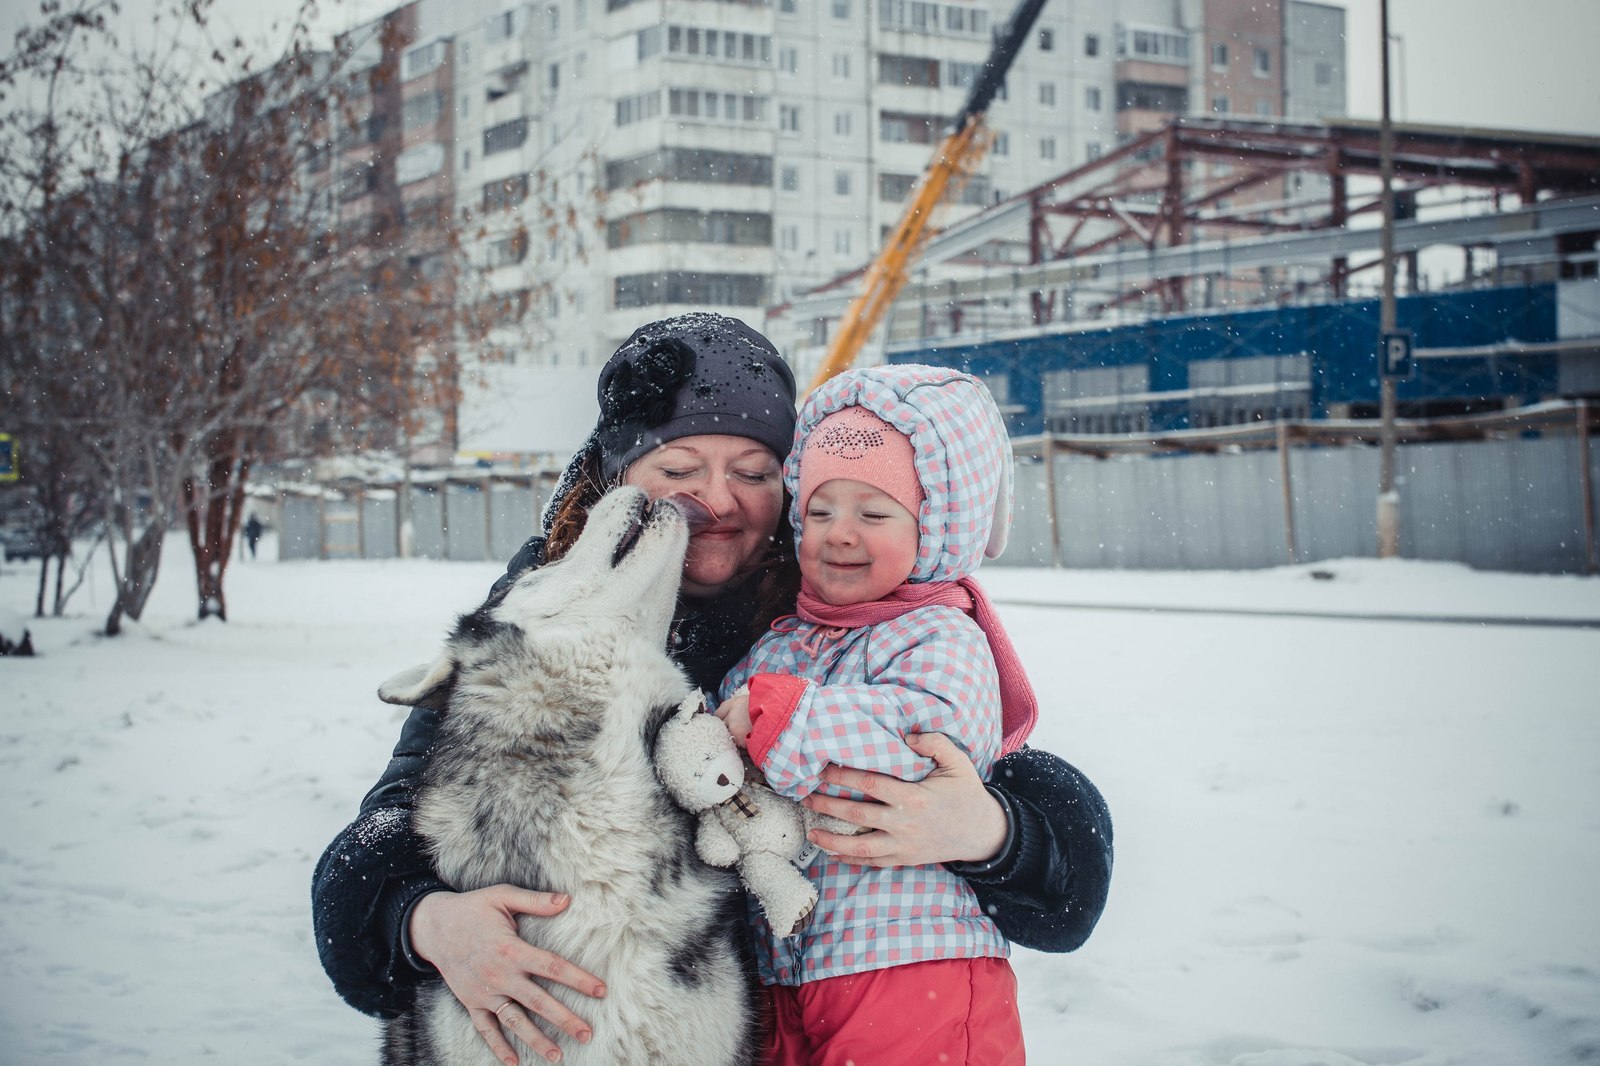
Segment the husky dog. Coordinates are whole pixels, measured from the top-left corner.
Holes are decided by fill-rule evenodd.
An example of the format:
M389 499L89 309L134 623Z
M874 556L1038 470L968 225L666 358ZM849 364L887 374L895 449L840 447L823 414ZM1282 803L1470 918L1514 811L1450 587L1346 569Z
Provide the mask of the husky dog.
M583 1064L746 1064L755 1058L750 977L741 942L743 914L733 873L704 866L694 853L695 819L671 801L652 768L651 751L659 726L696 692L665 652L689 535L686 518L670 503L649 504L641 490L621 487L595 505L580 539L560 561L526 572L458 623L437 662L396 676L379 689L385 702L442 708L444 717L416 799L413 824L429 843L438 875L459 891L506 883L571 894L570 906L557 917L520 917L520 935L603 979L608 993L592 1000L552 982L547 989L592 1025L593 1039L585 1046L551 1029L567 1064ZM496 1061L449 988L439 978L421 988L412 1011L387 1025L384 1056L386 1066L494 1066ZM513 1046L530 1062L532 1051L513 1037Z

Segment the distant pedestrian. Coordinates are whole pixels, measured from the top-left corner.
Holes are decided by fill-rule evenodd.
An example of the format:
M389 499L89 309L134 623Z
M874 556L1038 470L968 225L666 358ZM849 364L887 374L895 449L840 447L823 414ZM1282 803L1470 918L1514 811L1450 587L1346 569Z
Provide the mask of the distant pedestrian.
M250 558L255 559L257 552L258 543L265 527L256 514L252 513L249 517L244 527L245 540L249 550Z

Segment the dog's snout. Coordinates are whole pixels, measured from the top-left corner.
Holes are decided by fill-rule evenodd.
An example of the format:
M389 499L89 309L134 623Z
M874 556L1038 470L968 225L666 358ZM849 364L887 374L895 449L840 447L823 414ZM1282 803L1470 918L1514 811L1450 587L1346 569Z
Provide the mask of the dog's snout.
M725 787L730 784L729 779L726 774L719 774L717 781L717 785Z

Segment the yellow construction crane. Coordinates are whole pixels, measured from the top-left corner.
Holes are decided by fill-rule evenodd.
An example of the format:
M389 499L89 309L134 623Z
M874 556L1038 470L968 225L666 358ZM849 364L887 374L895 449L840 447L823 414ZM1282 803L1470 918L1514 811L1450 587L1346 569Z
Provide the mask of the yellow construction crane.
M810 386L814 388L849 367L906 283L911 269L931 232L933 214L949 193L959 189L981 160L992 139L983 119L1046 0L1022 0L1004 29L996 36L994 45L960 113L954 119L909 198L901 218L865 274L862 292L855 298L840 321L825 358Z

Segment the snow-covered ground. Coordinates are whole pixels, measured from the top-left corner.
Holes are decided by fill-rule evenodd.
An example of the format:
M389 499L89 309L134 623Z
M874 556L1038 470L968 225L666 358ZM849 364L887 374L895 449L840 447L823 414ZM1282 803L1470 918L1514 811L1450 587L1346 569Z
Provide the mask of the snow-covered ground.
M1450 564L1347 562L1250 573L1082 573L991 569L985 575L1044 699L1035 743L1072 760L1105 790L1116 822L1117 863L1110 906L1090 943L1070 956L1017 952L1030 1062L1090 1066L1539 1066L1600 1060L1600 628L1504 624L1506 619L1600 619L1600 580L1476 573ZM373 1062L377 1024L341 1004L318 967L308 924L310 867L382 767L402 716L373 695L387 674L430 656L453 613L472 606L498 571L492 564L274 562L270 537L259 560L229 571L231 623L194 625L186 545L173 544L146 620L111 642L92 635L108 606L106 578L77 594L70 619L31 623L40 658L0 660L0 1062L281 1064ZM0 569L0 629L31 609L36 570L12 565ZM1413 620L1417 615L1497 618L1495 625ZM1405 616L1403 621L1305 617L1325 613Z

